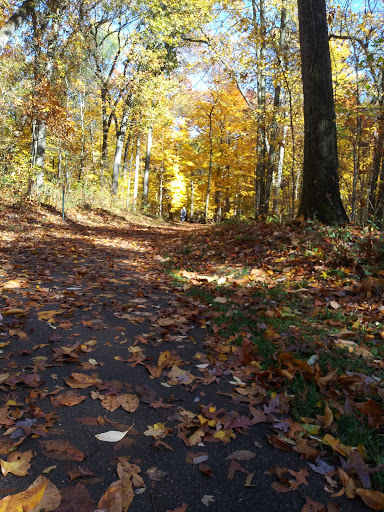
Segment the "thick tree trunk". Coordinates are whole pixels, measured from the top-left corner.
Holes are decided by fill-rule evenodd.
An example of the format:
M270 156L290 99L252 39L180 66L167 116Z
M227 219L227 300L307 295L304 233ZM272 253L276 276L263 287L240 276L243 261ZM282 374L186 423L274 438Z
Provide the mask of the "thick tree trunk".
M28 16L30 12L32 7L36 2L33 0L25 0L19 9L14 13L0 30L0 55L3 51L8 42L11 38L16 30L18 29Z
M149 183L150 166L151 154L153 135L153 128L149 126L147 134L147 145L145 165L144 171L143 182L143 207L148 203Z
M301 204L299 210L299 216L306 218L315 218L327 224L337 224L349 222L341 200L339 186L337 140L334 102L332 85L331 64L329 48L325 0L298 0L300 39L304 101L304 152L303 185Z

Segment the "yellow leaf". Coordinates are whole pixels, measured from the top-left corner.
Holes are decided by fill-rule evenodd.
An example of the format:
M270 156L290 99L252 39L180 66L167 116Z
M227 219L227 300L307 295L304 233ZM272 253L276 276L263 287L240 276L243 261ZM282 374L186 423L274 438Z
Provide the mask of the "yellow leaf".
M325 406L324 423L324 427L327 428L332 424L333 420L333 414L329 406L327 405Z
M37 313L39 321L40 320L52 320L55 315L61 314L64 312L61 310L52 310L48 311L41 311Z
M30 462L33 456L32 450L23 453L15 451L8 456L7 461L0 460L2 474L5 476L9 473L11 473L17 476L24 476L28 475L28 471L31 465Z
M41 502L47 486L48 479L37 486L22 492L15 495L8 496L0 501L0 512L29 512L37 505Z

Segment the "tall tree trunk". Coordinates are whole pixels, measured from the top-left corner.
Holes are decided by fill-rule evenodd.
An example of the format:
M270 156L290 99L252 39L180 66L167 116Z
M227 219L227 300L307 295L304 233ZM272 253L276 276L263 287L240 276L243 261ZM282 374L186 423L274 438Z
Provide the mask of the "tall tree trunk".
M216 180L215 201L215 216L216 222L220 222L222 219L222 206L221 202L222 198L222 190L221 186L222 180L222 176L223 170L221 166L218 166L217 169Z
M78 180L81 181L84 172L85 158L85 129L84 125L85 109L85 84L83 87L83 91L79 93L78 97L79 101L80 118L81 134L81 138L80 161L78 177Z
M259 0L260 21L259 26L261 44L259 53L258 64L257 82L258 88L258 112L257 155L256 178L256 215L265 215L268 213L269 201L269 196L267 186L267 153L266 112L266 54L267 56L266 30L265 0Z
M212 174L213 160L213 112L215 107L215 103L211 109L209 113L209 145L210 149L209 154L209 164L207 184L206 192L205 207L204 217L205 223L207 223L208 217L209 208L210 192Z
M191 189L191 193L190 212L190 222L193 223L194 221L194 190L195 192L194 186L194 182L192 179L190 183Z
M110 118L107 114L107 97L108 91L106 87L102 87L101 92L101 99L102 121L102 136L101 159L101 171L104 172L106 165L108 153L108 136L110 125Z
M47 115L43 108L46 98L42 95L46 95L46 90L51 87L53 80L57 44L59 33L59 23L58 19L52 22L51 35L48 40L45 60L40 46L39 37L43 29L38 26L35 13L33 13L33 18L35 43L35 99L36 105L34 118L32 122L33 127L32 132L32 163L39 169L36 178L36 186L38 191L44 185L45 165L46 139L47 126L46 128L47 119Z
M337 140L331 68L325 0L298 0L301 57L302 61L302 73L304 100L304 152L303 187L299 215L305 218L315 218L327 224L337 224L349 222L341 200L339 186Z
M281 188L283 171L284 164L285 148L286 139L288 131L288 126L283 126L282 142L279 148L279 152L277 168L277 172L275 178L275 182L274 186L275 190L275 196L273 202L273 212L275 215L279 213Z
M114 160L112 174L112 195L117 196L119 177L119 173L121 164L123 147L127 129L128 125L129 115L129 103L127 102L124 107L124 109L120 123L120 127L116 126L116 143Z
M163 180L164 170L162 165L160 171L159 190L159 217L162 217L163 213Z
M354 61L355 74L356 88L356 105L357 109L356 118L356 126L355 133L353 139L353 181L352 188L351 211L351 219L354 223L356 219L357 188L360 171L360 156L359 145L361 134L362 121L360 111L360 97L359 74L359 64L358 55L356 49L356 45L353 41Z
M274 94L274 108L270 139L270 146L269 150L266 182L266 198L269 200L271 192L271 186L274 179L275 178L275 189L273 210L275 211L277 204L275 200L279 193L279 189L281 182L281 177L282 173L280 173L279 177L276 177L278 170L278 165L281 161L280 156L280 151L278 151L278 145L279 131L278 118L282 101L283 91L281 81L279 80L275 87ZM278 59L285 62L287 60L280 57L284 51L286 36L286 21L287 13L286 8L282 8L281 11L280 30L279 47L278 49L279 53ZM285 72L285 68L280 71ZM283 126L283 133L285 129ZM280 143L280 150L282 146Z
M134 185L134 192L133 196L134 202L134 209L136 210L137 205L138 189L139 180L140 160L140 134L137 135L136 150L136 160L135 164Z
M151 154L153 134L153 130L152 126L149 126L147 134L147 143L146 156L144 172L143 181L143 207L148 204L149 182L150 166Z

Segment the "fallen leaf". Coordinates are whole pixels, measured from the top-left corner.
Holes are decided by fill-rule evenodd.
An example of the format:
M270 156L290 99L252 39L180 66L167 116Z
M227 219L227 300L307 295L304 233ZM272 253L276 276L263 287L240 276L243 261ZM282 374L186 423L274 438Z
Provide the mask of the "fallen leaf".
M384 417L384 409L377 403L373 400L368 400L367 402L356 404L355 407L363 414L368 416L377 417Z
M366 505L374 510L379 511L384 508L384 494L380 492L366 489L359 488L355 491L357 495L359 495Z
M256 486L252 484L252 480L254 476L254 473L249 473L251 474L247 475L244 485L244 487L254 487Z
M275 434L270 434L272 435L266 435L267 438L269 443L276 448L284 451L288 451L288 452L292 451L292 446Z
M56 511L60 504L62 499L61 495L58 489L52 482L42 475L40 475L28 488L29 491L43 484L46 484L45 490L41 500L37 505L30 509L30 512L40 512L42 509L45 512L51 512Z
M30 512L34 507L40 503L44 494L46 488L48 480L41 483L35 487L22 492L15 495L8 496L0 501L0 512Z
M246 450L239 450L234 452L225 459L228 460L232 460L247 461L253 459L256 455L254 452Z
M72 373L68 378L64 379L68 386L75 389L84 389L90 387L95 386L102 381L86 374L78 373Z
M124 438L129 431L130 430L127 430L123 432L117 431L108 431L100 434L96 434L95 436L98 440L108 442L117 442Z
M201 501L205 506L208 506L215 501L213 496L209 495L204 495Z
M144 433L144 435L153 437L155 439L162 439L162 438L167 436L169 432L169 430L165 425L164 423L157 423L152 426L148 426L147 430Z
M306 496L306 503L303 507L301 511L302 512L326 512L326 510L323 504L316 502L312 500Z
M46 441L40 441L41 450L44 455L49 458L61 460L75 460L79 461L83 460L84 456L82 452L68 442L63 440L48 440Z
M249 474L249 472L239 464L238 464L236 460L232 459L231 462L229 469L227 478L228 480L232 480L233 479L236 472L239 471L244 473Z
M117 403L126 411L132 413L136 411L138 409L140 401L138 397L136 395L128 394L124 394L122 395L118 395L117 398Z
M12 453L7 457L7 461L0 460L2 474L5 476L9 473L11 473L17 476L24 476L28 475L28 471L31 465L30 463L33 456L32 450L22 453L16 451Z
M333 423L333 414L328 404L325 406L324 417L324 427L327 428Z
M188 507L188 505L184 503L181 506L175 509L171 510L167 509L166 512L186 512L186 511Z
M59 492L61 492L62 500L60 505L55 512L73 512L74 510L84 512L94 512L95 508L94 503L86 487L82 483L77 483L76 486L72 486L66 487Z

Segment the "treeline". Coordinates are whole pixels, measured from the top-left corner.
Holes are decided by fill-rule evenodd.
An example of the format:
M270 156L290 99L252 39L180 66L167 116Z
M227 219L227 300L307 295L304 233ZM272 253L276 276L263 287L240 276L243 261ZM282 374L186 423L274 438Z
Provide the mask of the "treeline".
M171 217L184 205L190 219L206 221L259 216L291 219L301 211L306 217L317 213L303 206L303 193L312 198L303 183L304 140L309 124L304 125L299 25L296 1L235 0L216 3L211 0L147 0L110 2L82 0L78 2L26 1L19 7L9 0L0 17L0 124L0 185L5 193L31 194L47 201L63 190L85 202L108 200L123 207ZM377 2L366 1L364 9L354 11L351 7L328 4L327 16L337 128L340 193L347 213L352 222L382 224L384 213L384 122L383 11ZM325 191L319 202L334 208L333 192ZM311 0L318 9L325 0ZM321 120L312 121L320 131ZM328 169L315 170L315 160L312 175ZM329 134L326 128L323 143Z

